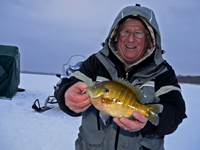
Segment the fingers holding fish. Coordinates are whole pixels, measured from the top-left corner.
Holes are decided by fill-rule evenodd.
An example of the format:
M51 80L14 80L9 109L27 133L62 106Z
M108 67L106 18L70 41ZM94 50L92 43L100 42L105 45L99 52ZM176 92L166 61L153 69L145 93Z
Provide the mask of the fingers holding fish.
M116 124L122 128L122 129L127 130L129 131L128 127L123 124L120 120L121 119L121 120L126 119L128 118L123 117L123 118L119 118L115 117L114 119L113 117L113 120Z
M67 90L71 90L69 91L74 92L78 94L78 93L81 94L84 92L87 87L87 84L83 82L78 82L72 86Z
M88 88L86 84L82 82L79 82L75 84L71 87L65 92L65 101L66 107L67 105L69 109L77 113L83 112L85 110L91 105L91 102L88 94L83 94L84 89Z
M83 101L82 100L79 102L69 101L71 100L66 100L66 104L69 108L71 110L77 113L79 113L84 111L91 106L91 103L90 99L87 99Z
M132 115L135 119L141 123L145 123L146 124L148 120L149 119L139 112L135 111L134 111L132 114Z
M137 120L131 120L127 118L124 117L120 118L116 118L116 117L113 119L117 125L121 127L121 128L130 132L135 132L141 130L146 124L148 120L145 116L138 112L133 112L133 117Z

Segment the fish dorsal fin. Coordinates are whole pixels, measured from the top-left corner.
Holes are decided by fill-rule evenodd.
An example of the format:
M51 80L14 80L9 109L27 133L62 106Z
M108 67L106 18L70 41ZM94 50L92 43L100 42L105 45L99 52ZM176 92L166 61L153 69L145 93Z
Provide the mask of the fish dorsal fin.
M145 103L145 95L143 93L138 87L134 86L128 81L121 78L118 78L113 81L115 81L122 84L128 88L132 90L130 91L132 91L137 95L139 103L140 102L141 103Z
M118 78L113 81L115 81L120 83L131 89L135 91L137 89L138 91L138 88L132 85L131 84L129 81L125 80L122 78Z

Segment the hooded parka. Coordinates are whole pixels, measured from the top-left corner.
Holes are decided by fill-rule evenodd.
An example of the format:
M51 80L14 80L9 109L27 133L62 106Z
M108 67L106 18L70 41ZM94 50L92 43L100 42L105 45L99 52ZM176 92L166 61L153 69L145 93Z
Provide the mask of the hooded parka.
M117 16L103 45L103 49L97 53L92 55L84 62L79 70L74 73L72 77L63 79L59 89L54 93L62 110L71 116L82 116L82 123L79 129L80 131L75 144L76 146L76 150L143 150L164 150L164 136L173 133L185 117L186 119L185 110L185 104L181 94L181 90L179 86L174 72L172 68L162 57L161 41L160 34L156 19L153 10L144 7L136 6L130 6L123 9L120 12ZM164 106L163 112L159 116L160 120L158 126L155 126L148 121L145 127L141 130L137 132L130 132L122 129L114 122L112 116L107 120L106 125L103 123L99 115L99 111L93 106L91 106L85 111L81 113L76 113L71 110L65 105L64 94L69 87L80 81L86 82L88 86L93 86L97 80L98 81L114 80L118 78L123 78L129 81L133 85L139 87L147 97L145 103L158 103ZM117 43L116 35L120 27L121 22L127 18L135 18L140 20L149 32L151 39L150 47L146 51L142 58L137 62L131 65L126 63L119 54L116 47L116 41Z

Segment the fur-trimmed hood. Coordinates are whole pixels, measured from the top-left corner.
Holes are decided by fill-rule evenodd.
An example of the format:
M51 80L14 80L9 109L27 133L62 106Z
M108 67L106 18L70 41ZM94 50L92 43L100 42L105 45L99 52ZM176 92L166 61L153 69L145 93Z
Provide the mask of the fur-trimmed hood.
M141 21L145 26L148 30L150 34L151 40L150 46L146 51L142 58L129 67L131 67L138 64L154 53L154 61L156 65L158 65L163 62L162 54L160 33L159 29L154 13L151 9L145 7L137 6L128 6L120 11L120 12L117 16L111 28L108 36L105 42L105 43L104 47L102 51L104 54L104 55L108 56L108 49L110 48L113 53L125 64L127 64L125 62L119 54L116 45L117 41L116 37L118 30L119 27L121 23L122 22L127 18L132 17L134 18L135 17Z

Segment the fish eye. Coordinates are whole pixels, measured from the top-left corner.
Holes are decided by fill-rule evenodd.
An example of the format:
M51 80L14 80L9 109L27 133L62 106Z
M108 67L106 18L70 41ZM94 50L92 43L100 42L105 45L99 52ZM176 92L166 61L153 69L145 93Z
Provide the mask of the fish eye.
M107 93L105 94L109 93L109 90L108 89L105 89L104 93Z

